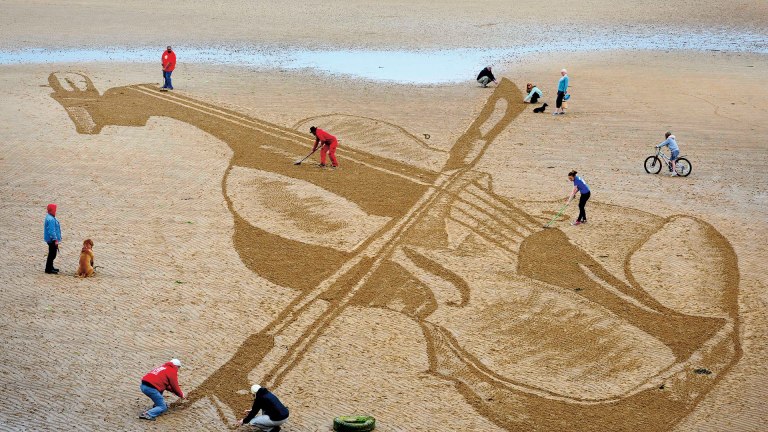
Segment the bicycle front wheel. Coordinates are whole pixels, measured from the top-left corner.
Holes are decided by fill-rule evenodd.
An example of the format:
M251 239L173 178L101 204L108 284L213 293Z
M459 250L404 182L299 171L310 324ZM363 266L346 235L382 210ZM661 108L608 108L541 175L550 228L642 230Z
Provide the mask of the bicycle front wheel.
M692 170L692 166L690 162L685 158L680 158L676 159L675 166L675 170L678 176L686 177L690 174Z
M645 172L653 174L658 174L661 170L662 164L658 157L654 156L650 156L644 161Z

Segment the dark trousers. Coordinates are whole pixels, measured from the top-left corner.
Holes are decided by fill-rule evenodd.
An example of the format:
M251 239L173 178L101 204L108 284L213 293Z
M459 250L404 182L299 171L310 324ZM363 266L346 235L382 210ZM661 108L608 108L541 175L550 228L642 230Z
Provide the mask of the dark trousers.
M591 194L592 193L588 192L580 195L579 206L579 217L578 215L577 221L586 221L585 205L588 200L589 200Z
M558 90L556 102L556 106L557 108L561 108L565 92L559 91Z
M53 241L48 243L48 253L45 270L47 272L51 272L54 270L53 263L57 255L58 248L55 242Z
M164 86L161 88L173 89L171 77L172 71L164 71L163 73L164 81Z

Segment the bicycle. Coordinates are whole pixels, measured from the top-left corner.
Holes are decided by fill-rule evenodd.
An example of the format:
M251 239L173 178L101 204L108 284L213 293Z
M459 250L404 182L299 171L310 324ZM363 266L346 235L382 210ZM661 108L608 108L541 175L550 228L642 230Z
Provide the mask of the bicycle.
M662 152L661 148L657 148L656 154L645 159L644 166L646 173L657 174L661 171L663 165L660 158L666 162L667 167L671 167L671 160ZM674 169L678 176L687 177L692 172L692 165L689 160L684 157L686 156L679 156L676 160Z

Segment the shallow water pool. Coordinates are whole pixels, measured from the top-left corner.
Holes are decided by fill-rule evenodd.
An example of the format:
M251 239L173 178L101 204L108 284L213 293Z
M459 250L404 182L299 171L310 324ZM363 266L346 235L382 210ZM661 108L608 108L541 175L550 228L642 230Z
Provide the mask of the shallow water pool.
M340 49L314 50L309 49L247 46L199 47L176 47L180 62L238 66L259 69L284 69L295 70L306 69L326 74L393 83L440 84L471 80L481 68L487 65L503 65L531 54L553 52L580 52L614 50L685 50L742 52L768 54L768 36L754 33L743 33L727 31L685 32L659 34L646 30L625 31L621 34L593 29L589 32L559 32L539 36L540 41L532 44L495 48L475 48L419 50L386 50ZM126 62L157 63L162 49L146 47L137 48L119 47L62 49L33 48L0 52L0 64L80 63L89 62Z

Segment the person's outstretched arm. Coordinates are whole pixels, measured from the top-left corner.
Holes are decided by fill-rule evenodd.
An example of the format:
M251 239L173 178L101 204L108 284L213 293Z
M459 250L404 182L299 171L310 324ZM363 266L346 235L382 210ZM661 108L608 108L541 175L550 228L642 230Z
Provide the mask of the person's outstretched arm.
M533 87L524 100L524 102L530 102L531 99L534 94L538 91L537 87ZM538 96L541 97L541 94Z
M242 419L241 423L246 424L250 422L258 413L261 409L261 401L259 398L255 398L251 409L246 416Z
M575 197L575 196L578 191L578 187L576 186L574 186L572 191L566 198L566 202L571 199Z
M175 394L180 398L184 399L186 397L185 396L182 390L179 385L177 372L175 373L169 373L168 375L168 379L171 387L171 391Z

